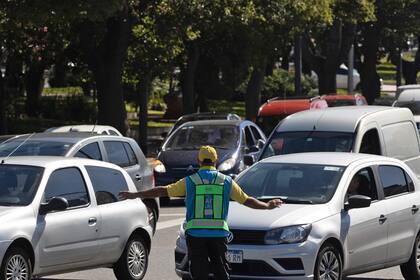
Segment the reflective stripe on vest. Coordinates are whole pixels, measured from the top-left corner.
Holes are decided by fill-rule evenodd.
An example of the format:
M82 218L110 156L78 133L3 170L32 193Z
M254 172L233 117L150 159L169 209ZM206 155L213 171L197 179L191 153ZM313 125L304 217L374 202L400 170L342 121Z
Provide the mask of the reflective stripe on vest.
M195 203L194 216L189 222L188 220L186 229L214 229L229 230L226 221L222 219L224 204L223 206L224 185L226 177L222 173L217 173L212 183L206 182L204 183L199 174L195 173L189 177L195 188Z

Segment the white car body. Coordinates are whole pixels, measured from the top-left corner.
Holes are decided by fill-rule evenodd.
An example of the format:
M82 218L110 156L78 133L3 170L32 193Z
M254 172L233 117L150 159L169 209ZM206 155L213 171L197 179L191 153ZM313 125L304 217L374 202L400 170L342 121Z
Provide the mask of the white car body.
M400 86L398 87L395 95L396 99L398 99L401 93L406 90L410 90L415 89L420 90L420 85L418 84L409 84L411 85L406 85Z
M293 154L268 158L243 172L238 178L239 185L243 176L252 169L262 164L309 164L341 167L344 170L331 199L322 204L284 204L275 210L254 210L234 202L230 202L228 221L233 237L228 245L228 256L233 254L240 257L233 258L231 279L313 279L317 266L317 259L322 259L321 253L326 246L332 246L341 256L341 275L351 275L406 263L411 256L417 235L420 229L420 212L417 211L420 204L420 182L410 168L399 160L379 156L350 153L308 153L306 154ZM354 174L369 167L374 172L378 199L374 199L369 207L345 210L347 189ZM414 183L414 188L407 182L407 192L385 198L382 186L377 170L378 166L388 166L404 172ZM311 228L307 236L302 242L267 245L265 233L281 228L294 227L304 225ZM176 267L177 274L182 277L189 277L185 234L182 227L175 251Z
M111 267L118 263L129 241L134 235L141 236L147 249L145 256L147 270L147 252L150 252L150 246L153 233L148 221L148 211L140 199L120 201L116 198L116 194L112 193L112 202L105 196L100 196L91 174L88 168L97 168L110 174L119 176L119 182L126 182L127 188L120 186L128 191L136 191L136 187L127 172L115 165L105 162L75 158L51 157L12 157L4 159L0 165L0 169L9 166L21 166L38 167L43 169L38 185L34 187L34 197L27 205L15 206L4 206L0 201L0 259L3 268L7 262L6 256L13 250L17 248L30 256L33 275L38 276L54 274L96 267ZM70 170L78 170L83 180L86 193L86 204L69 207L63 210L59 210L42 213L41 209L46 202L47 191L52 175L59 176L56 172ZM5 278L2 269L0 279L27 279L25 278ZM67 193L62 196L75 194L71 189L66 189ZM18 177L18 183L25 179Z
M345 64L341 64L338 70L337 69L336 78L337 88L343 89L347 89L348 87L348 69L346 65ZM353 69L353 88L351 89L355 90L358 86L360 82L360 76L359 72L355 69ZM311 75L310 77L316 82L318 81L318 77L316 73L313 71L311 71Z
M93 133L110 135L123 136L117 129L111 126L101 125L72 125L68 126L64 126L51 128L46 131L47 132L89 132Z

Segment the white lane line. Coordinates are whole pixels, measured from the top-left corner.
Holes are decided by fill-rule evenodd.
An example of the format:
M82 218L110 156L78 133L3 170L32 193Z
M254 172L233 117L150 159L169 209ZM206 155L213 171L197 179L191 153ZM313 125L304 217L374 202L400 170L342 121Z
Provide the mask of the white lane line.
M161 213L163 214L159 214L159 217L168 217L177 216L175 217L185 216L185 213L179 213L173 214L175 213L169 214Z
M180 218L182 219L176 219L162 222L158 222L157 226L157 230L160 230L177 226L180 226L184 220L184 218Z

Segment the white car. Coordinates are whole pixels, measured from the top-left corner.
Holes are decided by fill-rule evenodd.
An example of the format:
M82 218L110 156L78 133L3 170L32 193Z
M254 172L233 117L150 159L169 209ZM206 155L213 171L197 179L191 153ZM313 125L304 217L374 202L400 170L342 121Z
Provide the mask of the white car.
M49 128L44 132L89 132L99 134L112 135L119 136L123 136L117 129L111 126L101 125L72 125L68 126L65 126Z
M337 88L346 89L348 88L348 69L346 65L345 64L341 64L338 70L337 69L336 78ZM359 72L355 69L353 69L353 91L357 88L359 88L360 80L360 76ZM316 82L318 81L318 77L316 73L312 70L311 73L310 77Z
M420 251L420 194L420 181L407 165L396 159L373 155L350 153L303 153L271 157L256 164L240 174L237 181L246 193L263 200L280 198L286 203L275 210L254 210L234 202L230 203L228 222L232 235L229 239L227 258L232 269L230 278L285 279L311 279L340 280L344 276L376 270L401 264L402 275L407 279L420 279L419 267ZM184 231L182 227L175 251L176 273L184 279L189 279L186 243Z
M56 157L13 157L2 159L0 165L0 280L30 280L32 276L36 277L97 267L112 267L116 278L122 280L142 280L147 270L149 252L151 247L152 228L148 221L148 211L140 199L119 201L118 196L119 191L135 191L136 187L127 172L113 164L94 160Z

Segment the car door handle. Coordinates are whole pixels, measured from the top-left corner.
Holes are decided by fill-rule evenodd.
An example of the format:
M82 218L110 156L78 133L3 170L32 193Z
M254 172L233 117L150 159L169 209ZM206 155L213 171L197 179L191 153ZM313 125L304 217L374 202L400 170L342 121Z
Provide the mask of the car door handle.
M412 213L412 214L416 214L418 212L419 208L417 205L413 205L411 209Z
M97 219L98 218L92 217L90 218L89 218L88 222L89 226L92 226L96 225L97 221Z
M140 174L136 174L135 177L136 180L138 181L142 180L142 176Z
M383 215L380 215L379 220L380 224L383 224L387 219L387 217Z

